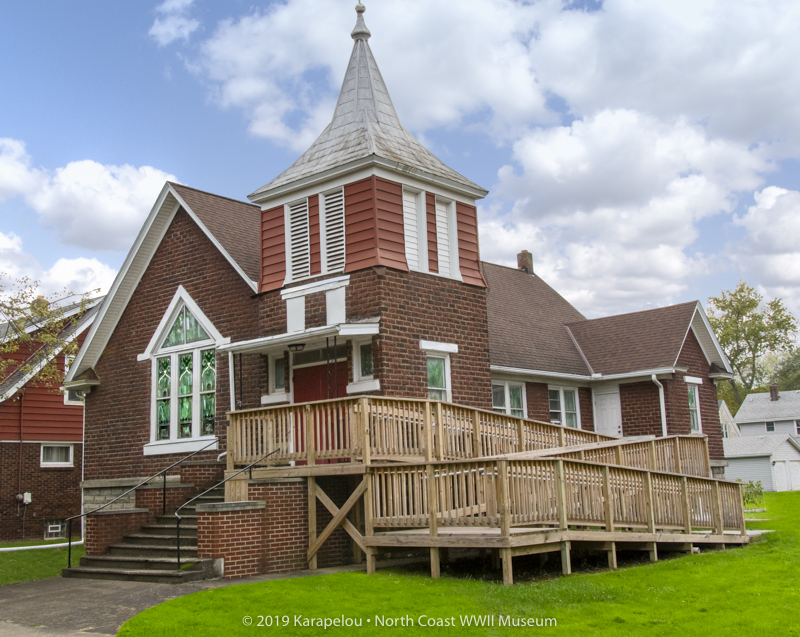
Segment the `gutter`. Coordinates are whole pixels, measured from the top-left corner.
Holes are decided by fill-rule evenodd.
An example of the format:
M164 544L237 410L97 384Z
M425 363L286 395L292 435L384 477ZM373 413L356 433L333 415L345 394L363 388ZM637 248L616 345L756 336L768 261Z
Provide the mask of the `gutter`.
M651 377L652 381L656 384L659 390L660 413L661 419L662 429L662 433L663 437L667 437L667 429L666 414L665 405L664 388L661 382L657 378L656 374L652 374Z

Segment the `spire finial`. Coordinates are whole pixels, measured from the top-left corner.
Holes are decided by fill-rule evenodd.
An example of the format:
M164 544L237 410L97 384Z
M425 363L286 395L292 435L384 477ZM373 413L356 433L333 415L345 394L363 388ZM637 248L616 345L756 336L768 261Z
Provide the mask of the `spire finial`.
M356 25L354 29L351 33L351 37L355 40L360 39L368 39L371 37L371 33L366 26L363 15L366 9L364 5L360 2L356 5L355 9L358 15Z

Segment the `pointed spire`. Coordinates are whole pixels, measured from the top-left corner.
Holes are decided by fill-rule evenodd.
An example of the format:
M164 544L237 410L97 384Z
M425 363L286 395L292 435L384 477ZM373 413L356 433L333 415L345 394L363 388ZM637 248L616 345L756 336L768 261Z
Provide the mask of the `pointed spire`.
M366 26L363 15L366 9L364 5L360 2L356 5L355 9L358 15L356 25L354 29L351 33L351 37L355 40L362 39L366 40L371 37L371 33Z

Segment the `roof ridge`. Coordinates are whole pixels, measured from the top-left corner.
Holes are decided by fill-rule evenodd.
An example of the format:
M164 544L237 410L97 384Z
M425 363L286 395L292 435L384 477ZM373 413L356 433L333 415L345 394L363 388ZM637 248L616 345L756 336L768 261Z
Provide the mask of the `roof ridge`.
M690 305L695 306L700 300L693 300L695 301L690 301L653 308L648 309L609 315L585 320L589 322L595 322L603 320L648 313L661 311ZM565 324L568 325L573 325L577 323L583 323L582 321Z
M252 202L235 199L234 198L206 191L183 184L177 183L178 182L167 181L168 184L173 187L177 187L187 189L199 193L230 201L235 203L244 205L255 208L261 208L257 204L253 204Z

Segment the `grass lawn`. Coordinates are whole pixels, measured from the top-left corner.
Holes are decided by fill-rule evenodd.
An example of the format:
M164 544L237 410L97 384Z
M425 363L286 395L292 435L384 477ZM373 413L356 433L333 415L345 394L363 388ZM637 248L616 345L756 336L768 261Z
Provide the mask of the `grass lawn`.
M59 548L29 550L8 552L0 552L0 585L17 583L59 576L62 569L67 566L67 547ZM0 544L0 548L19 546L32 546L52 543L56 544L65 542L64 538L47 542L41 540ZM81 556L85 554L84 546L72 546L73 565L77 565Z
M322 633L322 628L295 627L294 616L332 618L344 616L362 621L362 627L329 627L328 634L445 634L520 635L544 631L572 635L737 635L800 635L800 537L800 493L767 494L768 522L751 523L749 527L778 529L745 548L699 554L603 572L577 559L572 562L577 573L566 578L531 571L514 587L504 587L496 582L451 575L433 581L425 569L383 570L373 576L351 573L232 586L178 598L139 614L122 627L119 636L230 635L274 634L305 635ZM499 627L499 617L556 618L557 628ZM461 615L494 615L495 627L462 628ZM375 627L376 616L413 618L415 626ZM436 619L454 618L455 627L421 627L416 625L421 615ZM258 616L281 617L281 627L258 627ZM243 624L244 615L254 618L251 627ZM525 563L518 569L515 559L515 573L525 571ZM289 626L283 627L283 615L289 618ZM459 572L456 565L449 572Z

